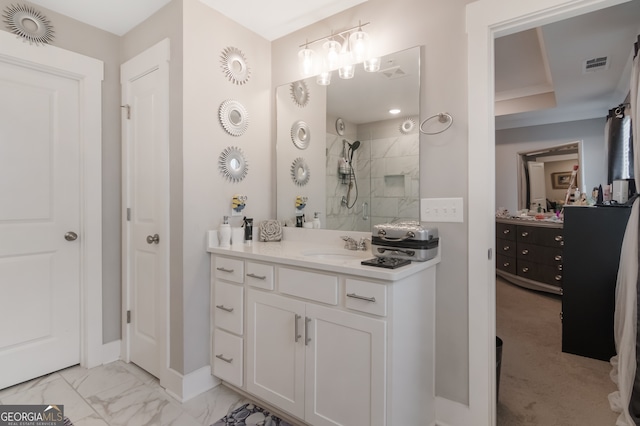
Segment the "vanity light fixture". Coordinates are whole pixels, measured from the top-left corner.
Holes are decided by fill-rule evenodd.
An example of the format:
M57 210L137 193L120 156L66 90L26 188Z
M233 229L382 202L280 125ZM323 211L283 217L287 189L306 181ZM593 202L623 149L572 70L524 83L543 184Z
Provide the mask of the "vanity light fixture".
M380 59L372 56L372 43L369 35L361 29L370 23L360 23L356 26L312 41L307 41L301 45L298 54L298 61L301 77L306 78L317 74L317 84L322 85L330 85L331 72L337 69L341 79L351 79L355 73L355 65L362 62L365 70L369 72L377 72L380 68ZM317 52L309 46L324 40L322 52Z

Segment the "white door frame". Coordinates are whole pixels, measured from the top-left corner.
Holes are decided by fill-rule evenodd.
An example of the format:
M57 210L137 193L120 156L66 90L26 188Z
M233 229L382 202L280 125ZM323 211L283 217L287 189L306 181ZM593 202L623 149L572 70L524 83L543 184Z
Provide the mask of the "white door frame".
M0 31L0 60L5 62L46 72L52 72L78 82L80 97L79 103L80 117L80 152L81 160L80 171L81 193L80 220L80 311L80 362L83 367L91 368L102 364L102 188L102 166L101 101L103 73L103 62L80 54L49 45L41 46L32 46L8 32Z
M468 145L469 179L468 192L469 214L468 232L469 280L468 284L469 320L469 411L449 414L457 420L448 424L496 425L495 326L495 259L488 252L495 253L495 133L494 110L494 39L498 37L615 5L625 3L630 0L538 0L532 1L494 0L479 0L468 5L466 11L468 42L467 64L468 68Z
M158 102L165 116L163 138L159 143L164 150L163 159L163 166L166 171L165 178L156 183L161 186L161 192L169 195L169 76L170 40L167 38L146 50L125 63L121 67L122 100L127 99L126 83L151 72L159 72L161 80L166 83L160 90ZM122 357L126 362L130 362L130 324L127 324L127 311L130 307L130 298L131 284L129 281L130 257L130 227L127 218L130 181L128 165L129 163L127 142L128 138L128 129L126 121L126 109L123 109L122 139L123 143L122 156L122 288ZM169 302L169 249L170 245L169 218L169 204L167 196L167 203L163 206L167 220L164 227L159 233L162 237L163 244L159 247L165 252L161 255L167 259L165 266L165 279L158 290L157 309L164 314L164 318L158 326L158 340L160 349L159 358L160 372L158 377L162 386L166 388L174 388L168 383L171 379L169 365L169 321L170 317Z

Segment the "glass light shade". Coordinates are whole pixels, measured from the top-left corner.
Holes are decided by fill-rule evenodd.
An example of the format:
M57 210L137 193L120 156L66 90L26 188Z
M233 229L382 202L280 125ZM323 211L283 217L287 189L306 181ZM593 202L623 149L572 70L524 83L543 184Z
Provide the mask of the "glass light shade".
M380 69L381 61L379 57L373 57L364 61L363 66L365 71L368 72L378 72Z
M370 39L368 34L360 29L352 33L349 38L349 42L351 53L355 63L361 62L365 60L370 56L371 44Z
M322 45L325 51L326 57L326 64L329 70L333 70L339 68L340 54L342 47L340 43L334 40L329 40Z
M340 79L349 79L354 77L355 71L355 66L351 56L348 51L343 51L340 56L340 66L338 70Z
M301 76L306 78L315 74L315 52L307 47L306 47L298 52L298 56L299 70Z
M326 86L330 84L331 80L331 76L332 72L327 70L318 74L316 81L318 85Z

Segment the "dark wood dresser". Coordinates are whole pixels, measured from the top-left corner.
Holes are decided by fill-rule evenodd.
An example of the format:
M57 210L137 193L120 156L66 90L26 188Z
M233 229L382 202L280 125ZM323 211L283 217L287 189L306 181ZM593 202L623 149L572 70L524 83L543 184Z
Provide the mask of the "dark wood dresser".
M496 274L514 284L531 289L561 295L563 278L563 223L559 222L541 221L512 218L496 218Z

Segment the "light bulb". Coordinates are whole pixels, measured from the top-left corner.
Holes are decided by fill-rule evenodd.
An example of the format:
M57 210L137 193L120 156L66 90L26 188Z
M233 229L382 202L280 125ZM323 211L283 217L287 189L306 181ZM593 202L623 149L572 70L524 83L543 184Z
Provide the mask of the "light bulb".
M379 57L373 57L364 61L363 66L365 71L368 72L378 72L380 69L381 62Z
M334 40L329 40L322 45L325 50L326 56L326 64L329 70L333 70L339 68L339 58L342 47L340 43Z
M305 48L300 50L298 54L299 70L300 74L305 78L311 76L315 74L314 70L315 66L315 52L306 46Z
M355 63L361 62L367 59L370 55L370 42L369 35L365 32L359 29L352 33L349 38L349 42L352 56Z
M355 67L353 62L349 53L345 51L341 53L340 58L340 68L338 69L339 73L339 77L342 79L349 79L354 77L355 71Z
M327 70L322 72L317 76L316 83L319 85L326 86L330 84L331 80L331 76L332 72Z

